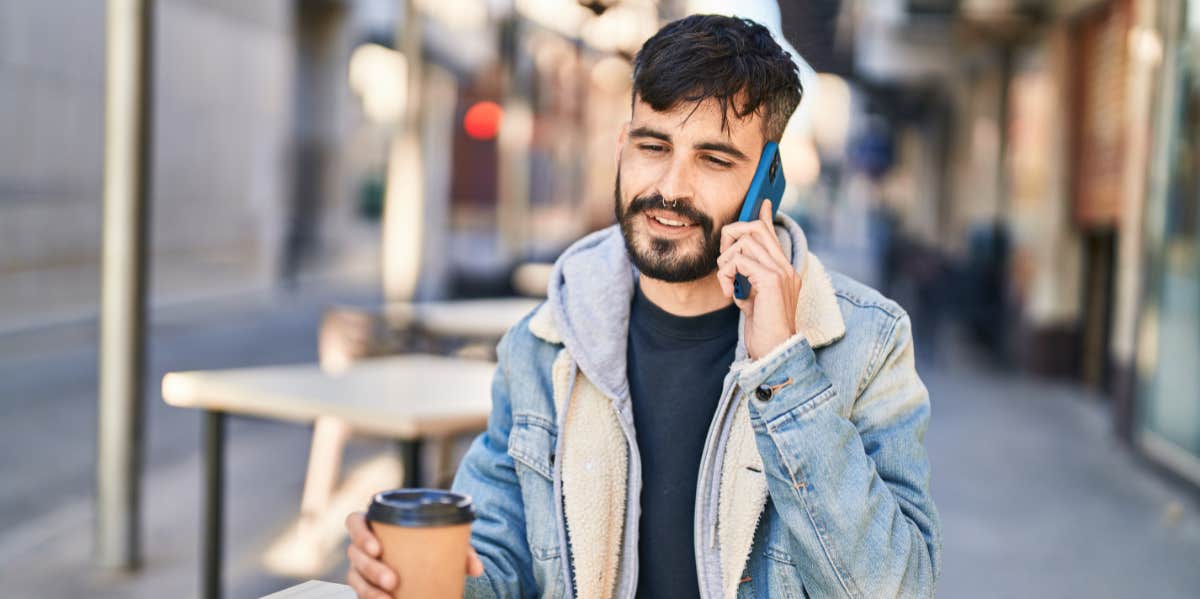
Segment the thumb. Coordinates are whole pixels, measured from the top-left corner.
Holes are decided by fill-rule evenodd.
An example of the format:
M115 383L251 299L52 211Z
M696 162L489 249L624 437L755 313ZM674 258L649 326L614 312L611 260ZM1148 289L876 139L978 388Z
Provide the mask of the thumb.
M468 576L475 577L483 576L484 570L483 565L473 547L468 548L466 569Z
M763 201L760 211L759 218L764 221L769 225L771 225L773 221L773 215L772 210L773 208L771 200L768 199Z

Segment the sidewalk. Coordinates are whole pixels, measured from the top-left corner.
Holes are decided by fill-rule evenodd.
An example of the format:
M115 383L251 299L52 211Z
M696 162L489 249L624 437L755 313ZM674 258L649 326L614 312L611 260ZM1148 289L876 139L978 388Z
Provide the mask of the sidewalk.
M154 310L149 320L146 384L142 529L143 569L133 577L96 572L92 565L96 430L96 343L94 322L56 325L0 337L0 481L0 561L0 595L12 599L81 596L107 598L194 596L198 592L201 472L201 414L164 405L159 394L159 382L166 371L316 361L316 320L329 302L377 302L376 290L321 284L304 287L296 294L253 294L180 304ZM297 514L312 430L306 426L234 417L227 428L226 589L228 597L256 597L300 582L269 575L260 566L261 551ZM348 461L374 454L390 446L384 441L362 440L348 446Z
M933 492L944 526L943 565L938 597L979 599L1041 597L1192 599L1200 592L1200 505L1192 490L1176 486L1119 443L1112 433L1104 399L1067 384L1034 380L987 370L966 350L941 353L942 363L921 368L931 395L933 415L926 441L933 467Z
M160 252L147 258L147 300L151 310L196 304L226 303L230 300L244 300L271 294L278 288L276 266L247 259L243 248L227 248L219 251L178 253ZM98 316L101 287L100 266L98 256L94 262L70 263L23 271L0 272L0 342L9 335L74 324L94 322ZM377 243L375 238L365 238L338 250L309 259L298 276L300 287L321 288L320 282L334 283L334 286L377 287L380 280Z

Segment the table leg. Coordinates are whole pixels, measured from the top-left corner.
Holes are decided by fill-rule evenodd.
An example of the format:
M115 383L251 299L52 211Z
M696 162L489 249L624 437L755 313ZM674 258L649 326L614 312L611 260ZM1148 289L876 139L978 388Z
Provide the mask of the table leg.
M408 488L420 487L423 479L421 470L422 465L424 445L421 439L397 441L400 452L403 468L403 487Z
M220 411L204 411L205 485L202 556L201 597L205 599L219 599L221 595L221 565L223 514L224 460L224 436L225 414Z

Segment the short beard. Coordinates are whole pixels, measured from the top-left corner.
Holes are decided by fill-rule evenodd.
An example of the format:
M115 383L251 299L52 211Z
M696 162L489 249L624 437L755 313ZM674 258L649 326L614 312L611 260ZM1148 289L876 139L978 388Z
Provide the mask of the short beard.
M706 277L717 269L717 260L720 254L720 232L712 218L695 208L690 201L679 200L670 207L666 207L662 196L658 193L634 198L628 207L622 207L621 198L620 167L618 166L614 192L616 218L620 226L628 254L639 272L654 279L672 283L690 282ZM689 240L676 240L650 237L647 248L635 241L634 219L647 210L656 208L677 214L701 228L701 239L698 251L686 252L685 244L694 243ZM723 223L732 222L732 216Z

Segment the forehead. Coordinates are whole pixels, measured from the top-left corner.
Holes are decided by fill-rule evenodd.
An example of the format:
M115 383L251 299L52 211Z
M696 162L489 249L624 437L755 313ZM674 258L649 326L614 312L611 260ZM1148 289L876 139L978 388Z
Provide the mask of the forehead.
M757 111L745 117L736 116L731 103L723 115L720 104L715 98L707 98L699 103L682 101L664 111L657 111L649 104L640 99L634 101L630 128L645 126L654 128L681 140L718 140L730 143L749 155L757 155L753 150L762 146L765 142L762 130L762 117Z

